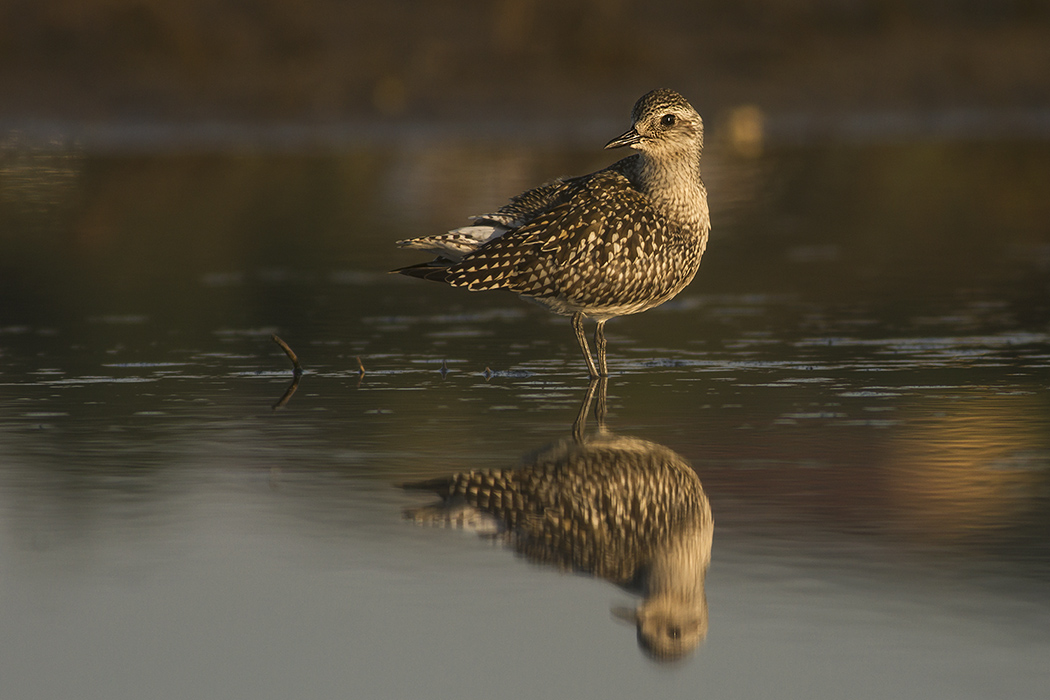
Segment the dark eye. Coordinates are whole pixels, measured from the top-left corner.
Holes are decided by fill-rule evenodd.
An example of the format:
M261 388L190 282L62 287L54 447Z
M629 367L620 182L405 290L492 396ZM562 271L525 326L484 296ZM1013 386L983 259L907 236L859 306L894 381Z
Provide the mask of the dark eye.
M661 117L660 122L663 126L668 127L673 126L676 122L676 118L674 114L666 114Z

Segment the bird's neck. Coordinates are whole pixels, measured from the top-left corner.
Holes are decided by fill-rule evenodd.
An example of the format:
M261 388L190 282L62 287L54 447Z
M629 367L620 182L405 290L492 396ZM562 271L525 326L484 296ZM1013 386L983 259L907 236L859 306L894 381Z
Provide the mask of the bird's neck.
M706 233L710 226L706 189L701 179L699 166L700 154L699 150L694 152L657 157L647 154L640 154L638 158L635 184L649 199L655 208L671 221L696 234Z

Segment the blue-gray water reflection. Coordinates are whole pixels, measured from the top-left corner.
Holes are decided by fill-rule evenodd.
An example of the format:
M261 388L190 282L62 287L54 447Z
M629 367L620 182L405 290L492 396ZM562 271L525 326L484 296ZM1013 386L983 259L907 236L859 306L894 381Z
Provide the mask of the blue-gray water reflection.
M394 484L519 464L521 455L566 436L587 387L576 349L562 322L511 298L427 287L384 274L401 263L394 239L451 226L550 176L601 167L600 154L514 147L366 150L331 156L111 156L26 149L4 151L0 165L0 604L0 697L455 697L510 693L609 697L660 693L761 697L1041 697L1047 683L1050 478L1050 240L1047 236L1048 149L1039 143L803 148L744 158L713 145L706 157L716 228L698 279L680 298L647 314L610 323L609 425L616 433L669 448L696 469L719 527L705 588L710 609L707 639L687 662L667 668L649 662L609 613L637 603L599 578L557 574L462 533L411 526L400 513L421 503ZM307 371L281 410L271 410L293 378L289 360L269 337L287 339Z

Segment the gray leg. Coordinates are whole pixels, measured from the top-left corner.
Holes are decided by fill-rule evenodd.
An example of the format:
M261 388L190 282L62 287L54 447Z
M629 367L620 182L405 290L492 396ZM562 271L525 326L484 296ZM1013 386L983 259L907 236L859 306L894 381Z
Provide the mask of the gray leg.
M572 324L577 340L588 366L589 376L593 379L598 377L599 375L589 349L583 327L583 313L578 312L572 315Z
M604 325L606 321L600 319L597 323L595 331L595 342L597 349L598 358L599 376L604 377L609 377L608 367L607 369L606 350L607 342L604 333Z

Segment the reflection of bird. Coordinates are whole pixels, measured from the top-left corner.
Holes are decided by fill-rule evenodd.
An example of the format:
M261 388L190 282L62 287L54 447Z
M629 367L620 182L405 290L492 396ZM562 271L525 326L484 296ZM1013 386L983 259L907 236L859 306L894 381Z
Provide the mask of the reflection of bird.
M639 643L657 659L679 658L699 645L707 631L707 608L704 584L711 551L713 523L709 506L698 476L681 457L668 448L643 440L601 432L596 438L563 440L530 456L519 469L475 471L409 484L405 488L433 491L443 498L438 505L406 510L406 517L418 522L470 526L497 533L528 559L573 571L592 574L642 594L645 600L630 616L637 624Z
M689 103L676 92L662 88L644 95L632 109L632 127L608 143L605 148L629 146L640 152L590 175L553 181L519 195L495 213L474 217L474 224L445 234L398 241L402 247L426 250L439 256L436 260L395 270L405 275L442 282L474 291L505 289L542 304L554 312L572 317L572 324L592 377L608 376L604 324L613 317L645 311L673 298L693 279L706 246L710 227L706 191L698 170L703 141L702 119ZM597 368L583 331L584 316L596 319Z

